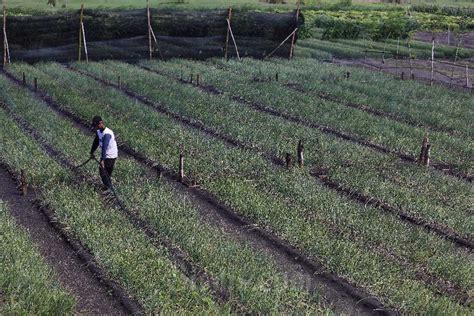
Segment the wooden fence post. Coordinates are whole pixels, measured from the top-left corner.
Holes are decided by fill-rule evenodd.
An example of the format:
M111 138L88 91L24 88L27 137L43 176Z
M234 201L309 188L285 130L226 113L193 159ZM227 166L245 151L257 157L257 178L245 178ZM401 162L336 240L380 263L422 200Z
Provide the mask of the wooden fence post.
M6 39L5 35L6 31L6 8L7 7L3 6L3 34L4 38L3 45L4 43L3 55L3 65L5 66L7 63L7 56L6 43Z
M37 92L38 90L38 78L34 78L34 92Z
M466 63L465 68L465 81L466 87L469 87L469 67Z
M26 75L24 71L22 74L22 78L23 86L26 86Z
M191 72L190 77L190 83L193 83L193 75Z
M147 0L147 15L148 33L149 55L149 59L152 60L153 56L152 43L151 24L150 4L149 0Z
M425 163L426 157L427 147L429 143L429 140L426 134L423 139L422 144L418 161L419 163L424 165Z
M459 40L456 48L454 62L452 68L451 76L450 81L450 86L452 86L453 82L455 68L458 57L459 48L461 43Z
M423 164L425 166L429 166L430 162L430 151L431 145L428 143L426 146L424 157Z
M298 143L297 149L297 153L298 165L301 167L305 166L304 165L304 147L301 139Z
M433 85L434 77L434 53L435 43L435 39L433 36L432 40L432 44L431 61L431 70L430 83L431 87Z
M20 188L23 196L27 196L28 184L26 176L26 171L25 169L21 169L20 178Z
M291 167L292 163L292 158L290 153L286 153L285 161L286 163L286 167L289 169Z
M278 83L279 79L279 76L278 71L275 76L275 79Z
M410 75L412 78L413 79L414 79L413 66L413 61L411 51L411 46L410 42L408 42L409 56Z
M179 181L182 182L183 182L184 178L184 157L181 153L180 155L179 160Z
M10 59L10 53L9 49L8 38L6 28L6 21L7 17L6 6L3 6L3 27L4 45L4 66L9 63L11 62Z
M196 85L199 86L200 84L200 74L197 74L196 77Z
M296 32L294 32L292 38L290 49L289 59L292 59L294 54L295 45L296 39ZM298 28L298 24L300 11L300 2L299 0L297 4L296 17L296 28Z
M401 72L401 80L404 80L404 72Z
M85 5L81 4L80 15L80 22L79 35L78 56L78 60L80 63L82 56L82 49L83 37L82 39L83 34L82 30L83 20L83 14L84 6Z
M228 46L230 35L230 27L228 24L227 31L225 46L225 50L224 52L225 56L224 56L227 61L228 57ZM230 6L228 9L228 15L227 19L230 23L232 16L232 9Z

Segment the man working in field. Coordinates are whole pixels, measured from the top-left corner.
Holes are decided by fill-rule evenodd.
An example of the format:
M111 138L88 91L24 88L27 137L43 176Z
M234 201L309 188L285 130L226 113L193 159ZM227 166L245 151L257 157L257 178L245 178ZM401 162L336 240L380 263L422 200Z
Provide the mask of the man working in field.
M118 149L114 134L112 130L106 127L104 122L100 116L95 116L93 119L92 124L97 130L95 138L91 148L90 155L93 159L95 150L100 146L101 150L101 154L99 170L100 176L104 185L105 185L106 189L110 189L112 184L111 181L111 177L114 167L115 161L118 157Z

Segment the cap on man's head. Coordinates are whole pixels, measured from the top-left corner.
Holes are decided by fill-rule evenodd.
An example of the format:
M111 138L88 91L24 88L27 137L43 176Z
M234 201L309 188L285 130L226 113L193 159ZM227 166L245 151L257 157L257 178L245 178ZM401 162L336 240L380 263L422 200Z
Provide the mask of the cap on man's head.
M102 120L103 119L99 116L94 116L92 122L93 126L97 126Z

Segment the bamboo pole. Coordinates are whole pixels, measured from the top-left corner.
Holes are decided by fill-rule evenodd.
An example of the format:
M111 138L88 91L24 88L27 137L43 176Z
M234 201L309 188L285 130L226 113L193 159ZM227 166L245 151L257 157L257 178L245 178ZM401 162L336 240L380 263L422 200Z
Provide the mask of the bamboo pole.
M150 8L150 4L149 0L147 0L147 15L148 31L148 35L149 53L149 57L150 61L153 57L152 42L151 19Z
M455 55L454 62L452 66L452 69L450 81L450 86L452 86L453 82L454 75L454 71L458 57L459 47L460 47L461 41L459 41L457 45Z
M296 29L291 33L271 52L267 55L266 54L265 58L268 58L272 56L285 42L287 42L290 37L296 32L297 32L298 28L294 28Z
M179 158L179 181L182 182L183 182L184 178L184 156L181 154Z
M304 165L304 147L302 141L303 140L299 140L297 148L297 158L299 167L303 167Z
M82 52L82 48L83 38L82 39L83 34L82 30L83 20L83 14L84 6L85 5L81 4L80 15L80 20L79 37L78 54L78 60L80 63L82 56L81 57Z
M412 78L414 77L413 70L413 63L411 51L411 45L409 41L408 41L409 57L410 74L411 79Z
M82 36L83 40L84 50L86 58L86 62L87 64L89 60L88 57L88 52L86 38L84 25L81 21Z
M296 32L293 33L290 49L290 52L289 59L292 59L294 54L295 43L296 39ZM296 27L298 27L299 16L300 12L300 2L298 1L296 13Z
M465 78L466 80L466 87L469 87L469 67L467 64L465 68L465 72L466 78Z
M435 43L435 39L433 36L432 43L431 60L431 72L430 83L431 87L433 85L434 77L434 53Z
M6 27L6 6L3 6L3 31L4 41L3 60L3 65L5 66L8 62L7 51L8 49Z
M227 61L228 57L228 44L230 36L230 23L232 16L232 7L229 7L228 10L228 15L227 19L229 22L229 24L227 28L227 32L225 46L225 56L224 56Z
M227 19L228 27L228 28L230 32L231 37L233 41L233 42L236 52L239 62L241 60L240 56L236 42L235 38L233 34L229 19Z

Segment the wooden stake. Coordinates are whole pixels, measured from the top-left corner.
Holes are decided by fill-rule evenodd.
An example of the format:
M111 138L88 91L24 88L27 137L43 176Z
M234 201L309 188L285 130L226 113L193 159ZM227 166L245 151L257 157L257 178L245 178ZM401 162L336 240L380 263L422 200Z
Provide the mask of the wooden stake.
M301 139L298 143L297 149L297 153L298 165L301 167L305 166L304 165L304 147Z
M430 162L430 149L431 145L428 143L426 146L424 157L423 164L425 166L429 166Z
M24 86L26 86L26 75L24 71L22 74L23 87Z
M429 142L427 135L425 135L423 139L422 144L418 161L420 164L424 164L426 153L426 149Z
M294 54L295 45L296 39L296 32L294 32L292 38L290 49L289 59L292 59ZM300 11L300 2L298 1L296 13L296 28L298 28L298 24Z
M200 76L198 73L196 76L196 83L199 87L200 81Z
M4 45L3 63L4 67L8 62L8 45L6 29L6 6L3 6L3 27Z
M182 182L183 182L184 178L184 157L181 153L180 155L179 160L179 181Z
M230 24L230 20L228 19L227 18L228 27L231 37L233 41L233 42L236 52L239 62L241 60L239 52L234 35L233 36L233 32Z
M230 6L228 9L228 15L227 19L229 22L229 24L227 28L227 32L225 46L225 50L224 52L226 61L228 58L228 44L230 36L230 23L232 16L232 9Z
M415 80L415 75L413 72L411 75L411 79L414 80Z
M431 72L430 83L431 87L433 85L434 77L434 53L435 43L435 39L433 36L432 40L432 44L431 61Z
M401 80L404 80L404 74L405 76L404 72L401 72Z
M37 92L38 90L38 79L36 78L34 78L34 91Z
M456 64L458 57L459 48L461 44L462 41L458 41L458 43L456 49L454 61L452 68L451 76L450 81L450 86L452 86L454 76L454 72Z
M191 72L190 79L190 83L193 83L193 75Z
M275 76L275 79L278 83L279 79L279 76L278 71Z
M84 24L81 22L82 35L84 48L86 58L86 62L87 64L89 60L88 57L88 52L86 39L85 32Z
M28 185L26 175L26 170L22 169L20 175L20 188L23 196L25 196L27 195Z
M411 51L411 47L410 42L408 42L409 56L410 73L410 77L411 75L412 79L414 79L413 68L413 64Z
M291 167L292 163L292 158L290 153L286 153L285 162L286 160L286 167L289 169Z
M83 38L82 39L83 34L82 30L83 20L83 14L84 6L85 5L81 4L80 15L80 20L79 37L78 54L78 60L80 63L82 56L81 57L82 52L82 48Z
M151 60L153 57L152 42L151 23L150 4L149 0L147 0L147 14L148 32L149 51L149 59Z
M469 67L467 64L465 68L465 72L466 78L465 78L466 80L466 87L469 87Z

